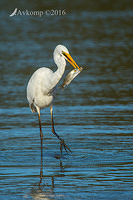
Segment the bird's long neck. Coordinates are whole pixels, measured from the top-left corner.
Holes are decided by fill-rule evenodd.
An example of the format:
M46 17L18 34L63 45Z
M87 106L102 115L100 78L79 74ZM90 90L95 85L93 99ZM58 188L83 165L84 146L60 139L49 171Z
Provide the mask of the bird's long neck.
M62 57L58 57L60 58L54 58L54 60L58 68L54 73L53 76L53 80L54 88L56 86L62 77L64 73L65 69L66 63L65 59Z

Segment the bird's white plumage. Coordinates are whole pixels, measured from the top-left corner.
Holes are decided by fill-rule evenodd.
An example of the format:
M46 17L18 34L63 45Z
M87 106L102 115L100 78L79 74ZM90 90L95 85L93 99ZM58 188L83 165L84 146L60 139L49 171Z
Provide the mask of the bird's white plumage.
M65 70L66 62L65 58L62 52L64 52L69 53L66 47L62 45L58 45L55 49L53 54L54 58L54 62L55 62L58 68L54 73L51 69L43 67L44 68L40 68L34 72L30 79L28 83L27 90L27 98L32 112L36 112L38 107L40 109L41 109L51 105L53 100L54 90L56 86L62 77Z
M72 58L69 53L66 47L62 45L58 45L55 49L53 55L55 64L57 65L57 69L54 73L51 69L43 67L35 71L31 77L28 83L27 90L27 98L32 112L36 112L38 113L39 125L40 129L41 149L41 159L42 161L43 149L43 136L41 124L41 120L40 109L50 106L52 129L53 134L60 140L60 148L62 154L62 145L66 151L67 153L67 150L71 152L70 148L66 145L63 139L59 137L57 133L55 132L53 116L53 109L52 104L54 96L54 91L56 86L60 80L64 73L66 64L66 60L75 68L79 68L77 69L81 70Z

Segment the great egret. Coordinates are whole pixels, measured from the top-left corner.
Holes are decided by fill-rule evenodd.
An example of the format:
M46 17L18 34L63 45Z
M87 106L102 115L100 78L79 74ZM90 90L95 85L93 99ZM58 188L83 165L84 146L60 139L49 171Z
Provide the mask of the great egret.
M30 79L28 83L27 90L27 97L32 113L37 112L38 114L39 123L40 131L41 147L41 151L42 153L43 141L43 136L41 124L40 109L50 106L51 120L52 126L52 130L53 134L60 140L61 147L60 145L61 152L62 154L62 146L63 146L67 153L68 149L71 152L70 148L66 145L63 139L59 137L55 131L54 125L53 114L53 108L52 104L54 96L54 93L56 85L57 85L64 73L66 64L66 60L75 68L76 68L80 69L70 55L68 50L65 46L61 45L57 45L54 51L53 55L55 64L56 64L58 68L54 73L51 69L44 67L40 68L34 72Z

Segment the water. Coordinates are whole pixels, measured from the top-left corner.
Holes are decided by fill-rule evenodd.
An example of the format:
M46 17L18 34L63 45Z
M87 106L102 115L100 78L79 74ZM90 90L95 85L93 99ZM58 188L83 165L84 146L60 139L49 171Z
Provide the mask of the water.
M132 158L133 130L133 122L132 118L133 108L133 81L132 83L133 72L132 47L133 49L132 35L133 7L131 1L117 1L114 5L109 2L103 4L102 1L84 4L78 1L76 6L64 3L64 7L60 1L60 6L48 3L44 5L41 1L36 6L34 2L20 4L21 6L16 3L5 6L3 1L1 6L0 35L1 33L0 58L1 81L0 88L0 119L1 123L0 136L0 199L4 200L11 199L29 200L36 199L62 199L109 200L116 199L127 200L131 200L133 195L133 162ZM43 167L41 171L40 146L40 142L37 115L30 112L26 98L26 85L32 73L39 67L46 66L56 71L56 67L53 62L52 54L55 46L60 43L66 45L75 61L85 69L80 73L64 91L58 88L56 97L54 103L54 111L55 127L58 134L66 141L67 145L71 148L72 152L67 155L65 151L60 156L60 147L59 143L52 133L49 108L42 110L42 118L44 138L44 144ZM66 15L62 16L15 16L11 18L9 16L16 7L22 10L49 10L55 8L60 9L65 8ZM66 74L73 69L67 62ZM40 172L44 172L41 180Z

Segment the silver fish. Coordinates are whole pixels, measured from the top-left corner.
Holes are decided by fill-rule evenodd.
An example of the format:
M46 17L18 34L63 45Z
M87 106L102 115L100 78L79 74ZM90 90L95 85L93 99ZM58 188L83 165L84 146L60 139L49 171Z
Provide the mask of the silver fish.
M71 82L83 69L84 68L80 67L80 71L78 68L74 69L68 73L64 80L62 85L60 86L63 88L65 88L65 86L68 86Z

